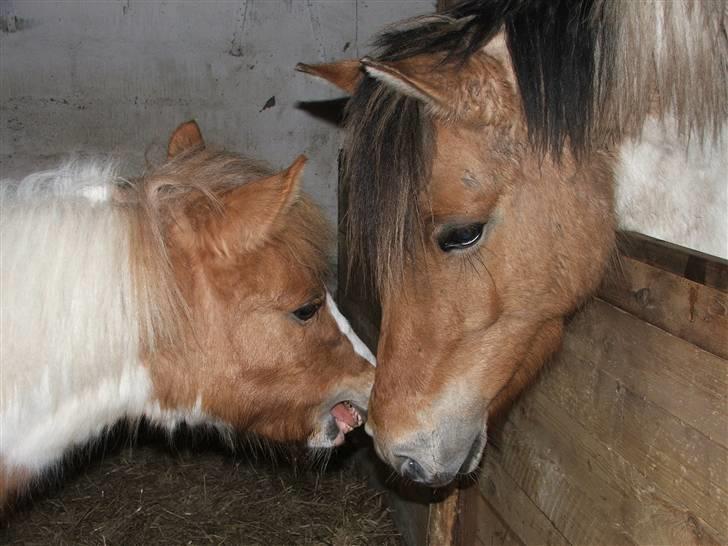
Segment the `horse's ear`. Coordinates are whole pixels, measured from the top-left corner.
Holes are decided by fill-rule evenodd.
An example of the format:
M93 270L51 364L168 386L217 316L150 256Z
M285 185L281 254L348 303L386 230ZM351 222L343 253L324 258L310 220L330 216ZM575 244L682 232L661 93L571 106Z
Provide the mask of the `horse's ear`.
M296 70L308 74L324 79L350 95L354 94L363 76L362 67L360 60L344 60L332 63L325 63L312 65L301 63L296 64Z
M282 218L299 197L300 191L300 180L307 158L301 154L288 168L272 176L247 183L226 194L222 199L223 215L212 213L206 227L208 242L219 255L229 256L236 252L250 251L262 245L283 225Z
M379 61L364 57L361 62L367 74L403 94L417 99L427 104L435 115L450 119L489 124L512 123L518 107L514 77L504 40L498 34L484 49L470 57L463 63L443 61L440 55L420 55L396 61Z
M204 148L204 141L199 127L195 121L191 120L181 124L175 130L169 140L167 151L167 158L171 159L184 151L195 147Z
M434 72L438 69L435 60L428 56L419 56L397 61L379 61L366 57L361 60L367 74L404 95L418 99L438 110L444 109L447 105L450 93L455 86L455 81L448 81L444 74L438 75Z

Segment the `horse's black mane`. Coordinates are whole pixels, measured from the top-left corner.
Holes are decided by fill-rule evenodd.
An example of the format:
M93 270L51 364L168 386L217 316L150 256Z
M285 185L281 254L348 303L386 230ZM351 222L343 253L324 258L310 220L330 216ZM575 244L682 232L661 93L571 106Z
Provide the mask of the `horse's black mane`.
M614 34L605 29L609 23L601 14L603 4L597 0L467 0L440 14L442 18L423 19L421 23L385 31L377 39L375 44L379 50L377 57L382 60L397 60L423 54L445 53L445 62L461 62L478 51L500 30L504 30L517 79L527 124L532 142L540 152L552 152L558 158L566 142L577 156L589 151L595 143L591 129L594 118L595 93L603 90L595 89L596 71L608 72L607 37Z
M348 131L343 153L343 173L349 204L344 221L347 237L349 275L356 267L376 290L398 278L407 256L412 257L416 248L416 238L422 234L419 194L428 180L433 154L432 122L420 101L397 93L373 78L365 76L347 106L346 116Z
M468 0L437 16L420 18L383 32L375 42L377 59L387 61L398 60L421 54L445 53L444 62L462 62L481 48L501 29L505 30L519 85L527 124L533 145L542 152L560 155L567 139L576 156L588 150L594 88L595 54L599 39L592 21L594 0ZM355 267L381 286L397 279L407 261L413 258L423 232L419 196L429 176L433 152L432 123L421 102L398 93L366 75L347 107L348 138L344 152L344 175L348 185L348 210L345 220L348 236L349 270Z

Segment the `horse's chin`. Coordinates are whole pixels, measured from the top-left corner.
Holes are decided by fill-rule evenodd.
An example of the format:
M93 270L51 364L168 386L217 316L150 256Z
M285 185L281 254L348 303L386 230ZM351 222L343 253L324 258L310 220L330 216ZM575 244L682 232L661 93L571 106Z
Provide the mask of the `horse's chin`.
M483 430L476 438L471 447L458 473L460 475L466 475L476 471L479 466L487 441L487 429L485 426Z

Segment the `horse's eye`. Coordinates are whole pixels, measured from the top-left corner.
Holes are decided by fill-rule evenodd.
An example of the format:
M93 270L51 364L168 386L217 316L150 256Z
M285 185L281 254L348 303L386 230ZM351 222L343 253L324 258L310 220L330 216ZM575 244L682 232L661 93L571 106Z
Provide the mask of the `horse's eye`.
M444 230L438 237L438 244L444 252L449 252L453 250L464 249L473 245L481 238L485 223L474 223L465 225L451 227Z
M317 312L322 305L322 301L314 301L316 302L311 302L293 311L293 315L299 320L304 322L310 320Z

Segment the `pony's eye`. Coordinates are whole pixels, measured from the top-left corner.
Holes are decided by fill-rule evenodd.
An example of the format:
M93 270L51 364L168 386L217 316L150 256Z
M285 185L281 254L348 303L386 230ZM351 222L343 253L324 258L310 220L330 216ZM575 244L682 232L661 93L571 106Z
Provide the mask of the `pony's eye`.
M293 311L293 315L299 320L304 322L309 320L315 315L322 305L322 301L314 301L316 302L311 302Z
M451 227L444 230L438 237L438 246L445 252L449 252L453 250L464 249L473 245L481 238L485 223L474 223L465 225Z

